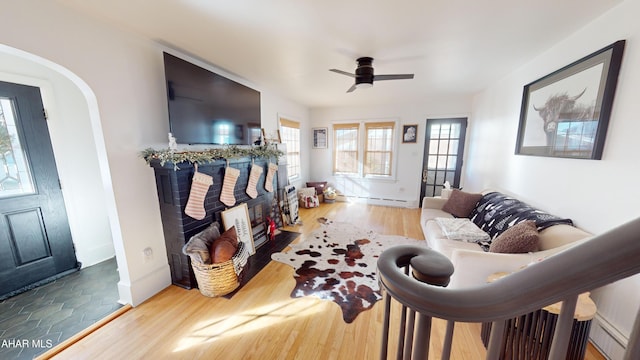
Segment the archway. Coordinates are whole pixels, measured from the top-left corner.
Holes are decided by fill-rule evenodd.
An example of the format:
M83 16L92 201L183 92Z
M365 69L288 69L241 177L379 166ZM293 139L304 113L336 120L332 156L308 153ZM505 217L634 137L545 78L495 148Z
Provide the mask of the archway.
M72 234L76 248L76 254L83 267L92 265L116 255L120 279L118 290L121 304L127 303L131 296L129 292L129 276L111 181L111 177L101 125L98 103L94 93L82 79L67 69L44 58L7 46L0 44L0 80L40 87L47 114L52 143L61 181Z

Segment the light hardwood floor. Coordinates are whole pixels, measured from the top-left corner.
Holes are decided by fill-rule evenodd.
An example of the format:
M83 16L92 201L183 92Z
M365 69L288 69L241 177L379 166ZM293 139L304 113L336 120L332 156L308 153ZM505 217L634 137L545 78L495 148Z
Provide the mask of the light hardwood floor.
M379 354L383 316L383 301L378 302L372 309L360 314L352 324L344 324L338 304L313 298L291 298L290 294L295 284L292 267L272 261L231 299L203 297L197 290L186 290L172 285L139 306L125 313L57 355L55 359L302 359L377 359ZM315 209L300 209L303 225L286 229L302 232L297 241L303 241L319 225L316 219L320 217L346 222L384 234L401 235L424 240L419 223L420 209L406 209L343 203L325 204ZM480 340L480 324L456 324L452 355L452 359L483 359L486 352ZM434 320L430 358L439 359L444 335L444 321ZM392 323L398 324L399 307L394 303ZM596 353L585 359L605 359ZM397 328L392 333L390 339L397 339ZM396 348L391 348L389 354L394 354Z

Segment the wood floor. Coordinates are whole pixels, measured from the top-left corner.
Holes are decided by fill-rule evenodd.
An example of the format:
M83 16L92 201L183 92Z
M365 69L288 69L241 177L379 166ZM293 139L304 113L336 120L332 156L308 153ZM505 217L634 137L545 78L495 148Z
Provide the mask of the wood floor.
M272 261L231 299L203 297L197 290L186 290L172 285L139 306L127 312L58 354L55 359L302 359L377 359L380 347L383 312L383 301L378 302L371 310L362 312L351 325L343 322L340 309L336 303L312 298L291 298L290 294L295 284L292 267ZM325 204L315 209L300 209L303 225L286 229L303 233L296 241L303 241L318 225L316 218L322 217L345 222L383 234L406 236L423 240L419 222L420 209L406 209L343 203ZM480 324L456 324L452 355L452 359L485 359L485 350L480 340ZM435 319L429 358L440 359L441 345L444 334L444 322ZM398 308L394 303L392 324L397 324ZM586 359L605 359L597 354L587 355ZM390 336L394 340L398 334L395 330Z

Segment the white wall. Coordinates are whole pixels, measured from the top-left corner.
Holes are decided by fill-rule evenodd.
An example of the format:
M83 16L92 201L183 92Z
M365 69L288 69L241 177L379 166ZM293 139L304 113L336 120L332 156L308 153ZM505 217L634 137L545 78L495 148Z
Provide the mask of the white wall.
M53 2L27 0L3 3L3 12L12 15L3 18L3 25L12 31L0 31L0 43L40 57L51 63L61 73L67 73L84 97L84 101L74 98L75 103L63 106L65 116L75 111L91 129L96 148L99 170L91 169L93 178L101 178L120 276L119 290L122 302L137 305L170 284L170 280L153 171L139 158L139 152L150 145L167 142L168 123L161 48L152 41L139 36L87 18ZM276 129L274 113L282 112L298 115L301 121L308 121L305 109L271 94L263 93L263 127ZM52 135L55 150L75 147ZM143 249L151 247L154 255L150 261L144 261ZM54 87L55 97L65 97L67 91ZM73 201L65 198L71 212L77 211ZM65 129L73 137L77 128L73 125Z
M428 99L419 104L377 105L357 107L317 108L311 110L311 121L312 127L326 127L329 131L329 145L326 149L310 149L312 166L310 170L310 181L327 181L343 195L369 198L390 199L376 202L382 204L406 207L417 207L419 199L426 124L427 118L467 117L470 111L470 99L465 97L460 98ZM394 180L379 180L333 176L332 123L340 122L365 121L363 120L397 121L396 138L397 161L396 168L396 176ZM416 144L401 144L401 137L402 125L418 124L418 136ZM309 131L308 143L311 148L311 131ZM377 201L368 201L373 204Z
M465 181L467 188L475 190L495 188L515 194L527 202L558 215L572 218L578 226L597 234L640 216L640 212L635 200L640 198L640 168L636 165L640 146L637 136L640 132L640 104L637 99L640 88L640 24L634 14L640 14L640 1L628 0L605 14L595 21L476 96L473 102L472 123ZM578 160L514 155L523 86L620 39L626 39L627 43L602 160ZM593 297L597 303L599 318L609 323L624 336L628 337L640 303L640 277L636 276L594 292ZM620 358L619 347L596 326L592 332L593 339L614 359Z

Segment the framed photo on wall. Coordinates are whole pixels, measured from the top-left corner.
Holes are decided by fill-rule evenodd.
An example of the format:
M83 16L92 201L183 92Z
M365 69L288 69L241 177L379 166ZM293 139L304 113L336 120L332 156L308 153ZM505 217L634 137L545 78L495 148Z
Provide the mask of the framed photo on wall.
M601 159L625 43L624 39L620 40L571 64L529 84L524 87L515 153L522 155L588 159Z
M313 144L312 148L315 149L326 149L328 146L328 128L313 128Z
M402 143L417 143L417 132L418 126L417 124L414 124L410 125L403 125L402 138Z
M223 223L224 229L227 230L235 225L236 232L239 240L243 242L251 255L255 254L255 250L252 230L251 221L249 216L247 204L244 203L224 211L222 211L221 216Z

